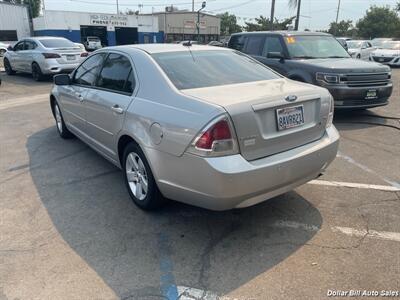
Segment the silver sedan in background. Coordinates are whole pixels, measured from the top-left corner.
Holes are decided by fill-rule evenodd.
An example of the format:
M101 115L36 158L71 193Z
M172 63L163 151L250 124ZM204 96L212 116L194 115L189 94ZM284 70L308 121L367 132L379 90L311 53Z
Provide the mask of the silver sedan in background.
M333 114L333 100L327 89L287 79L242 53L221 47L147 44L143 45L110 47L97 51L88 58L70 75L55 75L55 85L50 96L50 105L55 118L58 131L62 138L77 136L118 167L122 168L128 192L136 205L143 209L153 209L159 207L167 198L215 210L223 210L250 206L286 192L319 176L337 155L339 135L332 122Z
M17 72L31 73L33 78L37 81L39 81L43 79L45 75L51 75L61 73L70 73L89 55L86 51L65 38L53 37L33 37L31 38L26 38L19 41L4 54L4 67L7 74L12 75Z

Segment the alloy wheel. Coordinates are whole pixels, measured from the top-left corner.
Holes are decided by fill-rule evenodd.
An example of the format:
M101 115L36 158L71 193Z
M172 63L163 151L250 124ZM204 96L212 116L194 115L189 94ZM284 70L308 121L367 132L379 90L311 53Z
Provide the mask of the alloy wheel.
M144 164L138 154L131 152L127 157L125 166L126 176L130 189L132 193L137 199L141 201L145 199L147 195L148 187L148 179L146 169Z
M59 130L59 131L61 135L63 130L62 125L62 118L61 113L57 104L55 106L55 117L58 130Z

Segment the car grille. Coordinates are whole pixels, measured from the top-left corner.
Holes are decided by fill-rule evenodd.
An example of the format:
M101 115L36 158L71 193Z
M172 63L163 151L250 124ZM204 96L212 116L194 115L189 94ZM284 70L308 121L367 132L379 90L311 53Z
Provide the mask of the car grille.
M382 72L384 73L368 73L362 74L364 73L342 75L340 78L340 82L345 84L350 87L367 87L380 86L384 86L390 83L391 81L391 77L390 73L386 72Z
M384 62L382 63L389 62L394 58L392 57L378 57L374 56L372 57L374 61L379 62Z

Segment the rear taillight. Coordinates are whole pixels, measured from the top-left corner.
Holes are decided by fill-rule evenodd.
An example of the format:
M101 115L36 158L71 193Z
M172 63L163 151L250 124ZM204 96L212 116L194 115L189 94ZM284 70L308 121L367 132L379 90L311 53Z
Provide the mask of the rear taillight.
M89 53L87 52L83 52L83 54L82 52L80 56L83 57L88 57Z
M62 57L58 54L56 53L42 53L42 55L43 55L45 59L60 58Z
M228 116L224 115L214 120L200 132L198 136L194 140L190 147L189 146L188 152L199 155L204 156L219 156L237 154L238 150L237 141L232 124Z

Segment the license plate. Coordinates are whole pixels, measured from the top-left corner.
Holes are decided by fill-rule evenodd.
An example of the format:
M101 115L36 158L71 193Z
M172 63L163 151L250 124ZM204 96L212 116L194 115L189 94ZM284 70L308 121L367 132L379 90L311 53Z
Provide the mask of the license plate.
M75 55L67 55L66 57L68 61L75 60Z
M377 90L368 90L366 94L365 100L366 99L376 99L377 97Z
M304 124L304 120L303 105L298 106L282 108L276 110L277 119L277 123L278 129L279 131L296 127L300 126Z

